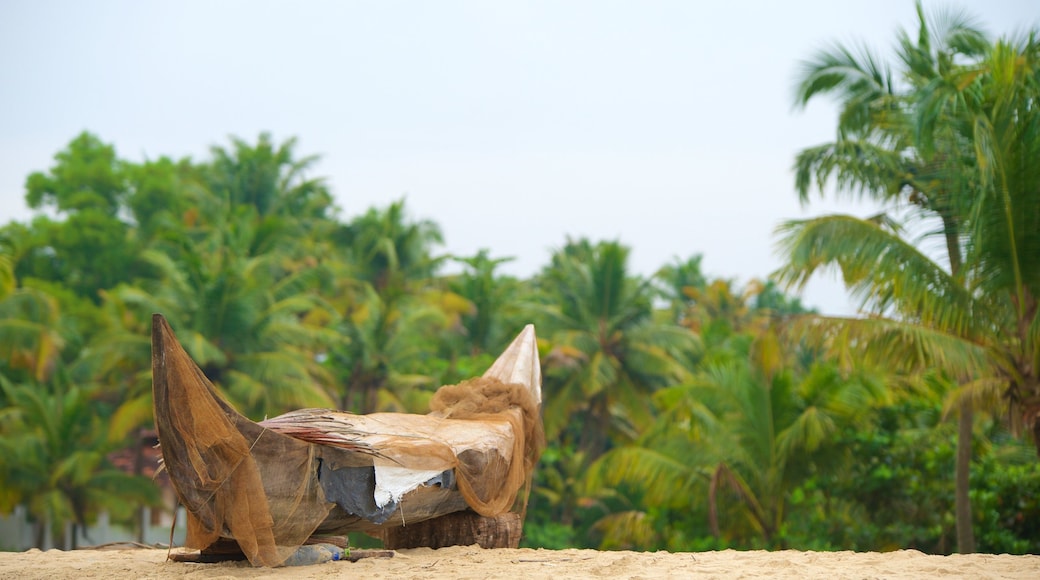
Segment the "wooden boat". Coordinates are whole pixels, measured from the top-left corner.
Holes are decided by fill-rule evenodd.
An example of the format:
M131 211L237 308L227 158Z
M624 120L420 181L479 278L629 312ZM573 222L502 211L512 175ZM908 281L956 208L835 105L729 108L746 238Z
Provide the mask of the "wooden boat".
M360 531L388 539L393 533L465 514L475 519L523 516L533 468L544 445L540 417L541 375L533 326L527 326L482 377L437 391L430 415L386 413L358 415L316 408L296 411L258 423L239 414L219 393L181 346L163 315L153 315L152 341L154 416L164 463L177 496L188 514L186 546L204 550L231 539L254 566L277 566L311 538Z

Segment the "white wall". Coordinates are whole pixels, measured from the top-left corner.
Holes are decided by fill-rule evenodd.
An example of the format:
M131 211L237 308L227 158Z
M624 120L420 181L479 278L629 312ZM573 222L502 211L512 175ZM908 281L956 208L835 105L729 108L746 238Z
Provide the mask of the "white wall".
M22 551L35 547L36 523L29 521L24 506L17 506L13 512L6 516L0 516L0 551ZM96 523L85 530L78 530L76 545L81 548L117 542L134 542L136 538L135 530L131 527L111 523L107 513L101 513ZM144 508L143 520L148 524L145 529L144 544L167 546L170 542L170 516L159 517L162 525L150 525L151 517L150 508ZM175 546L183 545L186 533L184 508L179 508L173 540ZM64 546L51 546L49 534L45 538L45 545L39 547L44 550L56 547L63 548L71 545L71 525L66 529L63 541Z

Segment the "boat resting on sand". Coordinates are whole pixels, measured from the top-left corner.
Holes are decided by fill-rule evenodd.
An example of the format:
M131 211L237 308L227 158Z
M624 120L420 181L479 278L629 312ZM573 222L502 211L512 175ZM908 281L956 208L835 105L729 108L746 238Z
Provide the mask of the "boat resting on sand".
M533 325L528 325L483 376L437 390L428 415L389 413L358 415L326 409L303 409L257 423L243 416L225 400L181 346L163 315L155 314L152 329L152 366L155 421L164 463L179 501L188 512L186 547L204 550L233 541L253 566L278 566L310 539L361 531L385 539L411 525L468 514L478 520L519 514L517 528L522 522L533 471L544 444L540 414L541 374Z

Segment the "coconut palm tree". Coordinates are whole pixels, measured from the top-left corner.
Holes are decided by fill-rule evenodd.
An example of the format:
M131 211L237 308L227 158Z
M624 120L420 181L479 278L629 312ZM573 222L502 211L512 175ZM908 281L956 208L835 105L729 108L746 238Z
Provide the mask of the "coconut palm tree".
M131 477L113 468L105 456L124 441L115 433L120 427L110 420L97 400L102 393L100 386L88 380L73 380L70 372L84 352L65 333L74 332L75 326L67 321L56 298L37 288L18 288L0 299L0 476L0 513L6 513L19 504L24 504L38 525L36 543L42 547L48 530L60 533L69 522L78 527L86 525L101 510L113 511L117 517L130 514L128 509L141 503L154 505L157 501L156 489L147 479Z
M659 270L656 277L660 282L660 289L664 298L669 302L672 321L678 324L691 327L692 321L688 320L689 309L694 305L693 293L702 292L707 286L707 280L701 269L702 255L698 254L684 260L677 259Z
M389 300L383 297L369 283L346 279L340 282L353 286L333 301L343 321L337 326L345 340L331 351L331 362L342 374L339 407L354 412L373 412L378 410L408 412L425 412L432 394L433 379L420 371L426 362L436 355L437 337L442 336L451 318L437 304L426 301L431 295L401 295Z
M181 335L187 349L203 369L245 413L258 417L304 406L333 406L334 377L319 361L343 338L330 328L339 317L321 296L331 290L332 273L336 267L327 239L335 223L326 216L332 200L321 179L307 179L304 174L316 158L295 159L293 139L276 147L265 133L254 146L235 138L232 150L214 147L212 161L194 168L157 162L129 172L141 182L135 191L142 221L164 223L158 234L145 236L139 260L143 270L140 281L105 292L108 327L88 351L91 370L125 384L127 368L148 368L149 321L153 312L163 312ZM124 399L149 396L135 376L133 388L123 391ZM165 209L160 200L171 197Z
M603 242L593 245L587 239L569 242L553 255L551 265L543 271L537 282L546 299L538 313L553 347L545 360L546 382L544 411L547 437L552 440L570 427L579 447L590 460L600 456L613 442L631 441L652 419L652 409L647 395L662 387L680 382L688 376L684 362L697 345L694 335L686 328L654 322L652 302L654 294L651 282L627 276L628 249L617 242Z
M432 257L432 250L435 245L441 244L443 239L439 228L434 222L427 220L412 221L408 218L404 199L390 204L386 209L371 208L364 214L354 219L336 233L335 240L341 250L347 254L347 260L352 266L355 278L369 282L381 296L392 299L406 291L410 283L430 279L442 259Z
M1034 30L1018 38L1002 38L991 45L981 59L933 80L922 92L916 120L923 152L930 153L941 150L943 136L951 129L971 145L974 193L964 211L965 264L970 274L969 284L980 316L988 329L1000 329L999 356L993 356L998 377L1004 381L1014 426L1023 428L1030 433L1040 455L1040 373L1036 364L1040 359L1040 318L1037 311L1040 292L1040 182L1040 168L1035 160L1040 159L1040 31Z
M886 389L866 375L844 375L832 363L814 363L809 369L781 370L760 365L747 350L712 358L690 382L661 390L653 397L660 413L656 422L633 444L610 450L591 472L591 486L627 484L637 491L641 502L635 510L610 514L598 524L607 541L622 547L650 549L680 549L668 539L683 526L705 527L724 545L731 543L783 548L783 540L777 536L786 518L789 493L811 473L840 470L850 459L835 442L840 431L864 424L872 409L887 399ZM699 525L690 521L698 516L706 520Z
M0 377L0 386L8 403L0 412L0 486L0 511L6 512L21 502L38 524L36 544L42 548L47 528L59 533L67 522L81 528L89 523L102 510L117 511L117 516L128 516L130 508L143 504L158 505L158 489L146 478L132 476L116 469L107 460L107 454L117 448L90 398L91 389L65 383L67 379L57 375L50 377L47 383L14 383Z
M210 230L197 242L184 236L179 247L161 244L143 253L143 258L158 275L154 280L143 281L137 286L121 286L107 294L114 310L129 313L124 319L126 328L135 335L147 336L148 313L162 311L177 329L183 343L202 369L244 412L259 417L305 406L332 406L333 376L319 363L319 356L343 340L325 321L335 321L335 312L323 301L318 290L329 283L329 270L321 264L302 264L275 250L255 254L256 247L274 247L258 238L272 233L256 226L255 210L244 209L229 219L225 227ZM314 316L315 311L325 311L325 316Z
M729 280L707 280L687 294L690 299L682 316L702 332L703 350L689 381L657 391L653 396L657 419L634 443L609 450L590 473L590 487L628 485L637 506L610 514L596 524L604 536L604 546L652 549L682 549L685 537L712 534L722 544L781 546L776 536L784 521L788 494L808 474L840 469L849 459L834 443L838 432L863 424L874 407L887 399L888 392L867 373L840 373L835 365L812 356L797 343L782 345L769 322L776 314L805 311L779 293L774 283L751 283L742 292L733 292Z
M866 47L859 49L837 44L818 52L802 64L795 95L795 106L803 108L812 100L825 96L836 97L840 107L836 141L808 148L799 153L795 161L796 189L802 201L807 202L813 184L822 192L829 191L836 195L867 196L880 201L905 201L938 212L942 203L953 203L954 195L937 195L952 185L948 182L932 183L933 179L947 180L959 174L944 168L958 162L933 154L926 155L915 143L913 104L921 90L950 71L960 59L979 57L986 49L987 39L974 20L963 12L949 10L926 16L919 1L917 5L918 27L916 40L905 31L899 31L897 58L903 64L897 76L886 62ZM836 186L832 191L826 187L832 178ZM921 197L922 192L931 192L931 196ZM956 142L946 142L953 148Z
M464 271L448 280L448 288L456 295L468 301L471 306L460 318L459 323L464 332L470 355L500 352L506 345L515 329L505 327L510 306L515 300L519 284L512 278L496 275L496 270L501 264L511 261L513 258L490 258L488 250L482 249L474 256L467 258L453 258L467 267Z
M340 392L342 408L360 412L372 412L380 408L415 411L422 407L429 392L414 387L430 385L431 378L417 373L418 362L436 355L436 340L449 326L452 314L441 308L443 293L430 283L441 258L433 257L433 247L442 240L439 228L429 220L409 220L403 199L383 209L373 208L336 230L332 238L340 262L344 265L332 301L342 320L339 332L349 340L332 354L332 364L342 372L340 382L346 386Z
M0 300L0 368L0 372L12 377L20 375L28 380L44 381L51 375L60 363L61 352L66 342L60 331L60 309L56 300L45 292L32 288L20 288L12 291Z
M231 150L214 145L211 149L212 159L205 169L206 188L232 206L247 205L254 206L261 217L275 215L290 216L296 219L327 219L333 200L322 178L306 178L306 173L319 160L318 156L310 156L299 159L293 154L298 140L291 138L276 147L269 133L261 133L255 146L239 138L233 138Z
M970 162L941 168L955 181L970 184L969 194L948 205L963 252L950 254L950 270L940 266L895 233L876 223L839 216L786 224L782 229L789 262L781 273L785 280L796 285L804 283L807 275L826 264L840 267L847 285L865 299L874 312L889 315L883 319L848 323L847 333L909 370L938 365L961 385L959 403L961 410L1002 392L1009 406L1012 428L1028 432L1040 451L1040 391L1035 362L1040 359L1036 295L1040 278L1040 237L1037 233L1040 198L1040 174L1034 161L1040 154L1040 83L1038 79L1040 47L1034 34L1019 40L998 40L980 60L950 69L920 92L915 107L916 147L926 156L937 154L955 138L969 144ZM970 549L971 537L959 534L960 550ZM841 335L831 323L819 325L834 337Z
M798 102L802 105L821 94L839 94L843 108L839 123L839 138L834 144L808 149L798 156L796 186L805 201L814 176L822 191L827 178L835 176L839 192L866 194L879 200L910 205L919 212L912 217L936 218L945 247L945 257L953 283L972 288L975 271L964 267L969 260L978 267L978 256L963 246L981 222L974 208L980 198L980 170L988 163L974 152L978 140L962 121L964 110L943 105L957 100L947 88L954 77L964 81L965 73L986 56L991 45L969 17L954 11L940 12L928 19L918 3L919 28L915 41L905 31L899 34L899 54L903 72L895 81L885 65L868 53L861 59L844 47L822 53L807 65L799 87ZM974 541L971 532L968 490L973 401L964 398L959 405L960 428L957 474L957 501L959 549L971 552ZM857 286L866 299L883 288L861 285L862 275L845 271L846 284ZM916 321L922 307L915 305L888 313L909 322ZM877 230L838 220L831 225L835 234L841 224L869 233ZM934 265L918 262L926 270L913 273L926 279L935 279ZM966 385L975 377L964 375L952 377L954 381ZM943 298L943 292L937 289L934 298ZM891 299L884 296L875 306Z

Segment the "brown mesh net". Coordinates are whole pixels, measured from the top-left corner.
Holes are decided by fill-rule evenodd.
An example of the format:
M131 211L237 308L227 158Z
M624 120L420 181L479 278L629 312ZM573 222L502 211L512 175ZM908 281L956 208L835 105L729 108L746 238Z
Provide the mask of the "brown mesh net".
M469 507L483 516L497 516L515 507L525 511L533 470L545 443L538 402L526 387L484 377L441 388L433 397L431 415L377 414L360 416L328 410L301 410L257 424L240 415L218 395L214 387L180 346L164 318L158 315L153 320L153 385L155 418L165 465L178 496L188 512L187 547L205 550L220 538L234 539L254 566L279 566L317 530L327 534L358 530L371 531L438 516ZM328 489L356 496L359 503L373 503L374 470L381 466L421 472L454 470L458 491L415 488L390 504L394 515L377 523L365 520L341 501L329 501ZM466 501L451 501L451 494Z
M417 471L454 470L459 492L468 506L481 515L492 517L508 511L515 506L525 510L534 467L544 447L544 439L539 408L533 394L524 385L504 383L494 378L480 377L457 384L441 387L433 396L430 415L379 413L360 416L342 412L308 408L263 421L261 426L302 440L329 446L363 445L379 455L377 466L396 466ZM395 523L408 522L406 511Z
M234 538L251 563L257 566L278 566L311 535L333 506L326 500L316 479L314 446L265 430L241 416L218 396L213 386L180 346L162 318L153 323L153 378L154 412L164 463L179 498L188 513L186 546L204 550L222 536Z
M534 395L526 386L514 383L505 383L491 377L479 377L454 385L443 386L435 394L430 403L432 414L451 419L476 421L507 418L514 434L511 461L482 465L467 461L465 453L460 454L456 472L460 490L469 505L481 515L494 516L502 513L514 506L514 501L519 500L521 514L525 513L535 466L545 446L544 435L539 405ZM522 487L523 493L517 496Z

